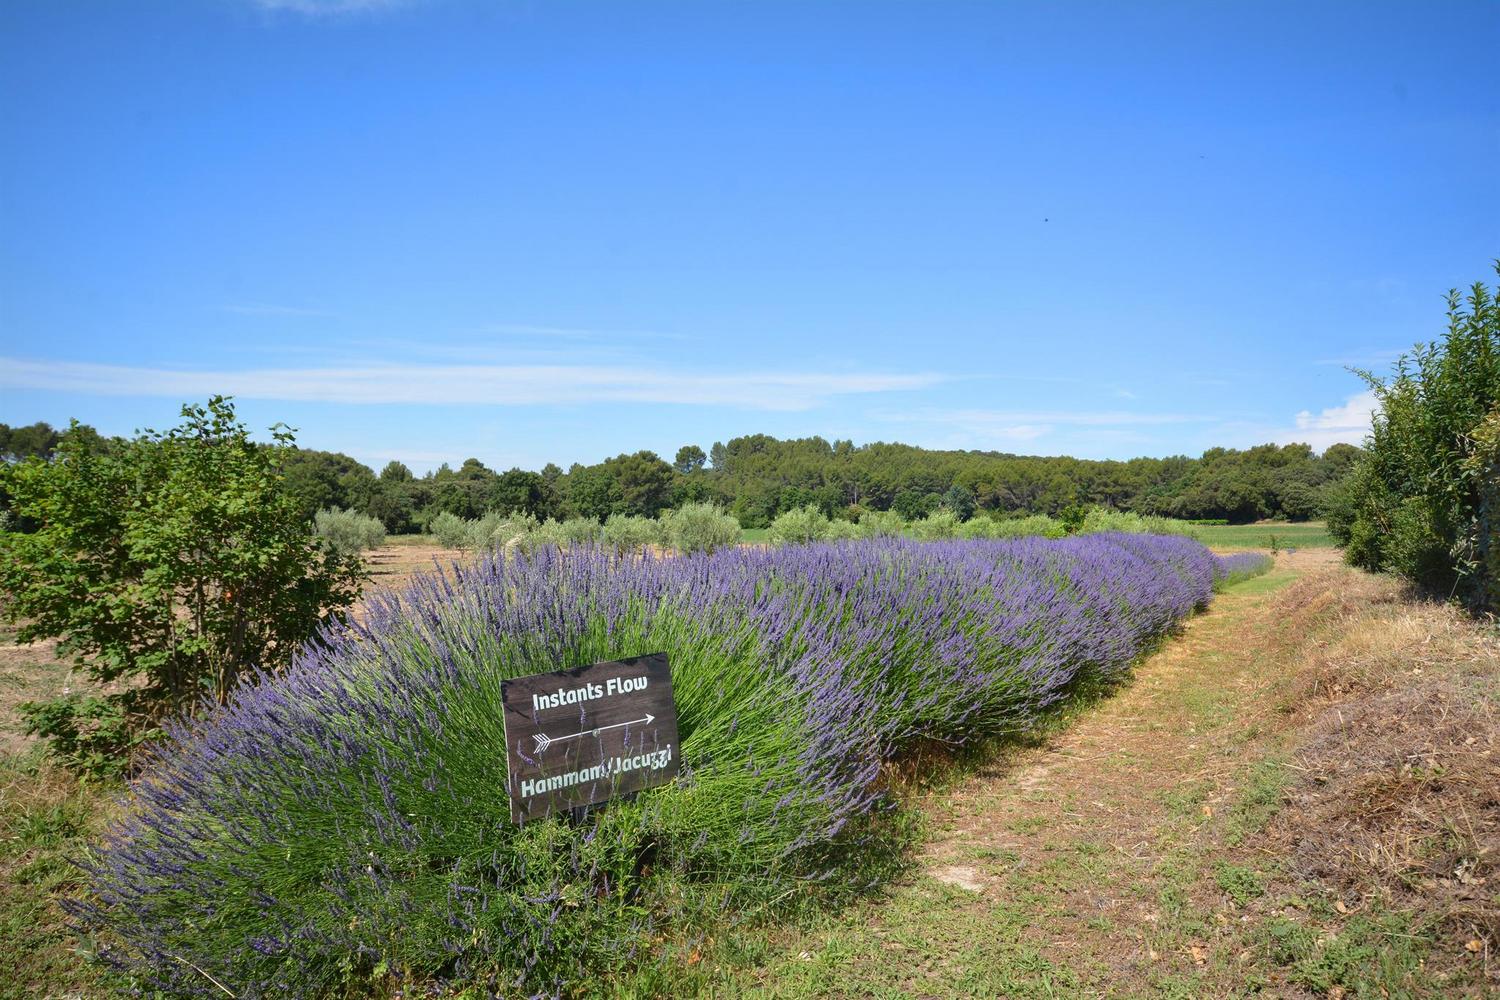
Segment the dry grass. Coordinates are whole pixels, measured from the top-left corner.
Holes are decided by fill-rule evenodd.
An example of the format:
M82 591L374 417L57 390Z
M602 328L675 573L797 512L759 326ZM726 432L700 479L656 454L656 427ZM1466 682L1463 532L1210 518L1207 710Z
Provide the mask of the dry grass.
M1392 580L1346 572L1333 581L1302 581L1281 599L1289 614L1299 605L1322 604L1321 616L1332 623L1298 675L1287 704L1294 709L1301 735L1294 759L1302 777L1268 833L1269 845L1290 859L1290 874L1332 888L1344 909L1371 907L1407 914L1413 925L1433 928L1445 944L1432 959L1439 964L1484 963L1488 978L1500 974L1500 702L1500 636L1450 607L1415 600Z
M463 558L463 554L438 545L428 536L398 536L386 544L365 553L364 558L371 576L367 592L403 588L415 575L451 565Z

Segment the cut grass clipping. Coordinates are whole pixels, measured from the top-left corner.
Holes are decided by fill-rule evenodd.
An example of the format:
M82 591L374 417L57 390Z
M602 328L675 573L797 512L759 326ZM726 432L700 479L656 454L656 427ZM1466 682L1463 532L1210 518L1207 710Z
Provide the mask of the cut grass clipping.
M1192 538L1103 533L1063 540L828 543L657 560L592 548L491 556L373 601L366 623L325 637L284 673L252 682L227 705L179 728L134 789L134 801L86 862L93 893L71 911L81 930L107 945L100 952L146 986L184 995L303 996L379 985L466 983L498 991L555 992L661 961L665 928L711 927L727 913L757 914L790 900L831 900L878 881L899 829L880 781L882 764L929 740L957 744L1024 728L1082 679L1118 676L1143 649L1208 600L1228 569ZM519 828L508 823L500 687L504 678L662 650L670 655L679 714L682 774L678 781L572 819L560 815Z

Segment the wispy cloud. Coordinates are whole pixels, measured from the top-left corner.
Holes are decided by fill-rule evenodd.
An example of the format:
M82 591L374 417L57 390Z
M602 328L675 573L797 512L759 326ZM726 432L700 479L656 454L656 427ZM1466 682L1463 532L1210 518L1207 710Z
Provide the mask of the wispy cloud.
M1371 389L1349 397L1343 405L1323 409L1316 414L1309 410L1300 411L1295 418L1296 430L1279 433L1276 439L1279 443L1304 442L1320 452L1335 443L1362 444L1371 429L1372 416L1378 408L1378 399Z
M505 323L488 325L482 328L481 332L492 335L545 338L584 342L623 340L658 340L685 341L693 339L684 334L654 331L607 329L570 328L553 326Z
M926 389L946 380L937 373L752 372L729 374L706 374L626 366L576 365L405 365L377 364L337 367L203 371L0 358L0 387L117 396L201 397L217 393L249 398L365 404L469 404L513 406L610 402L665 404L721 405L760 410L806 410L840 396Z
M1216 421L1219 417L1171 413L1146 413L1130 411L1003 410L975 409L923 409L914 411L872 413L871 417L892 423L943 429L949 433L951 442L973 447L1031 441L1065 430L1086 430L1092 436L1121 434L1128 429Z
M1075 426L1129 426L1175 424L1211 421L1219 418L1211 416L1169 413L1145 413L1132 411L1002 410L974 409L931 409L882 414L884 419L972 425L1008 425L1018 423L1028 423Z
M333 313L322 310L271 304L255 303L246 304L228 304L219 307L221 311L242 315L259 316L309 317L333 317Z

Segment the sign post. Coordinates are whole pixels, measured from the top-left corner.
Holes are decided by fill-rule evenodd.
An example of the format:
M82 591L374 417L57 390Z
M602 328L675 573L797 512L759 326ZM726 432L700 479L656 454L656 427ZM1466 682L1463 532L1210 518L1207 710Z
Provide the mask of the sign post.
M502 681L503 720L507 750L508 789L512 820L518 824L559 811L586 806L671 781L679 771L677 717L666 653L633 658Z

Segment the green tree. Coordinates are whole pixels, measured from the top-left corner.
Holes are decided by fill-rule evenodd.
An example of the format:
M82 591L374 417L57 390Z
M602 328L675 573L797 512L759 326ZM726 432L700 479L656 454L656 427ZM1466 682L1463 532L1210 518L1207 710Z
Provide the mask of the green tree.
M622 509L615 512L656 518L671 502L674 478L672 468L653 452L644 450L628 455L621 455L607 462L618 485Z
M458 471L452 470L445 462L432 477L430 499L422 518L426 523L439 513L447 512L463 519L472 520L483 516L489 507L490 491L496 475L475 457L465 460Z
M574 465L567 476L566 496L570 507L579 515L601 521L616 513L622 513L621 507L622 503L619 485L611 469L606 465L586 467L581 465Z
M1399 360L1389 380L1361 371L1380 403L1374 417L1368 453L1356 464L1345 487L1330 494L1328 523L1352 563L1371 569L1391 569L1440 593L1458 596L1479 609L1496 610L1492 557L1495 488L1490 478L1494 412L1500 408L1500 302L1482 281L1463 300L1455 290L1449 294L1447 331L1442 341L1422 345Z
M365 512L380 521L388 532L395 534L408 533L416 530L417 486L412 480L387 479L383 475L369 496L364 508Z
M546 483L541 474L513 468L496 477L489 489L489 508L503 514L524 513L540 518L548 516L551 512L547 503Z
M379 481L370 469L346 454L309 449L289 448L280 461L287 491L297 499L300 517L311 520L317 511L334 507L364 510Z
M412 481L414 477L410 469L403 463L393 459L380 471L379 478L383 482L395 482L399 483Z
M957 516L960 521L966 521L973 516L976 509L976 502L972 493L965 487L956 483L944 493L942 506Z
M253 442L226 399L216 396L205 405L183 407L184 424L166 433L150 431L110 449L91 447L85 434L65 433L51 462L38 458L0 469L0 477L17 510L38 524L34 533L0 532L0 580L8 597L2 609L23 642L56 637L61 651L98 683L124 682L118 690L24 706L30 726L77 766L103 770L161 719L210 695L222 702L247 670L278 667L327 620L356 599L363 574L359 561L322 550L280 472L279 460L290 451L291 433L273 427L273 446Z
M557 464L549 462L541 470L542 507L537 516L558 519L566 519L569 513L563 492L564 472Z
M677 451L673 465L675 470L682 475L688 475L700 471L707 462L707 455L702 448L696 445L685 445Z
M59 433L46 422L38 422L29 426L13 427L0 423L0 459L19 460L30 457L45 457L51 455L60 439Z
M710 552L737 544L743 534L740 522L715 505L706 503L692 503L668 512L661 518L660 527L664 542L683 553Z
M1292 521L1303 521L1315 516L1319 507L1319 499L1317 490L1303 482L1294 480L1284 484L1279 491L1279 504L1281 515Z
M898 493L891 502L890 509L898 514L906 521L913 521L923 517L928 513L924 495L915 489L907 489Z

